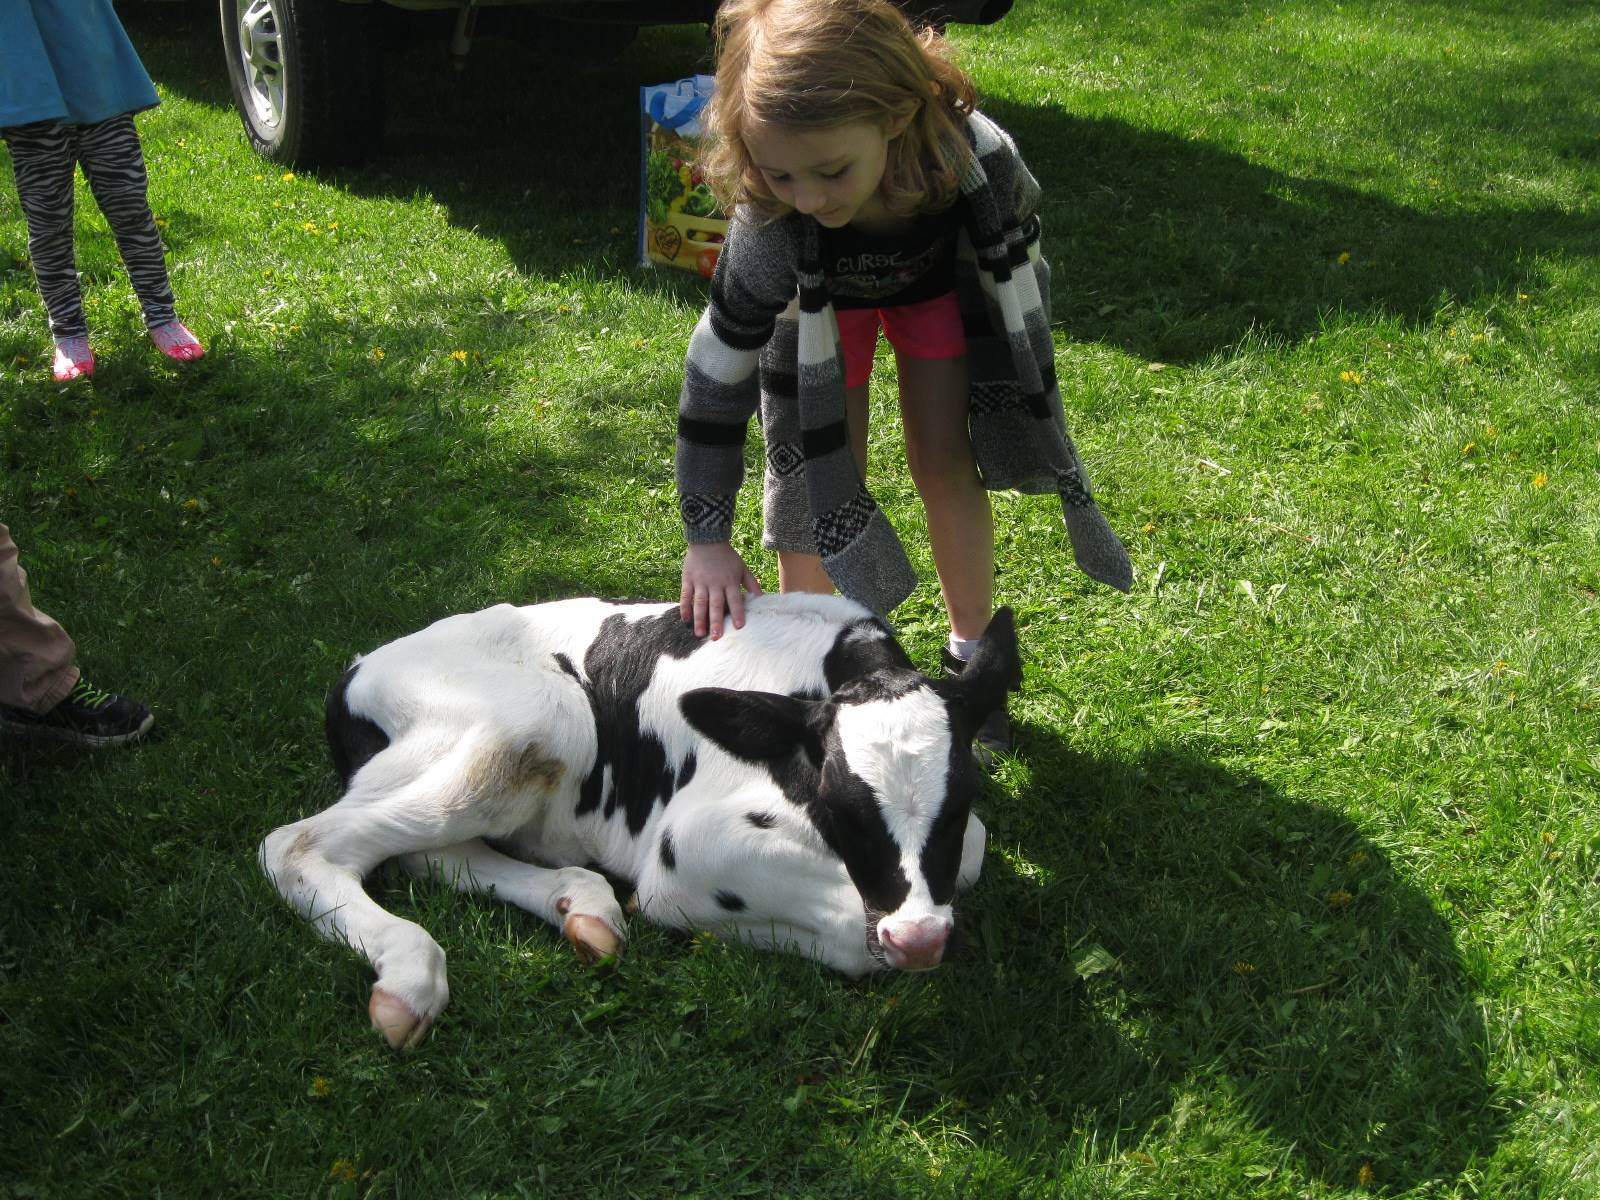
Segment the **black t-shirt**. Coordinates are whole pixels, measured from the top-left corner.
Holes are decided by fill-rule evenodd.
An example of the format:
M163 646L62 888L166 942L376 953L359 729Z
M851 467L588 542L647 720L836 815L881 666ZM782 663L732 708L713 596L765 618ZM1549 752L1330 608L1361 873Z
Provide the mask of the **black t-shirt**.
M836 309L886 308L928 301L953 290L956 235L962 224L959 201L940 213L919 214L909 228L886 236L862 233L847 226L833 230L822 226L820 246L826 285Z

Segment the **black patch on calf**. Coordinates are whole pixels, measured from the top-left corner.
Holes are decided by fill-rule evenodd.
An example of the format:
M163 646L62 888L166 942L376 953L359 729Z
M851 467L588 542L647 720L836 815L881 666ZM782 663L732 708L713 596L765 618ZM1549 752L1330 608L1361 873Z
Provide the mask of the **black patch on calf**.
M772 829L776 823L776 817L770 813L752 811L746 813L745 820L757 829Z
M584 815L601 809L606 820L622 809L630 834L639 835L657 803L666 804L694 773L696 763L691 755L679 768L667 762L664 744L640 725L639 701L650 684L657 663L664 658L685 659L704 644L681 619L675 607L654 617L633 621L619 613L606 618L584 657L584 684L596 727L598 748L594 766L581 785L577 814ZM607 766L610 770L610 788L602 789Z
M664 868L675 871L677 865L675 853L669 831L663 831L658 846L659 859Z
M933 901L941 905L953 903L972 800L981 790L980 778L971 751L970 737L966 739L956 736L952 741L946 776L946 792L942 808L930 831L921 853L919 866Z
M824 659L823 668L830 692L835 692L845 683L886 668L910 671L912 663L885 623L875 618L867 618L850 623L842 628Z
M715 902L724 910L730 912L743 912L747 907L746 902L736 894L719 889L714 895Z
M871 786L849 769L836 730L829 730L827 752L821 778L806 807L823 840L844 863L850 878L868 905L885 914L895 912L908 897L911 885L900 866L900 855Z
M348 787L351 779L358 770L390 744L390 736L378 725L369 719L352 713L348 705L347 692L360 664L346 670L329 692L325 707L325 730L336 771L343 786Z

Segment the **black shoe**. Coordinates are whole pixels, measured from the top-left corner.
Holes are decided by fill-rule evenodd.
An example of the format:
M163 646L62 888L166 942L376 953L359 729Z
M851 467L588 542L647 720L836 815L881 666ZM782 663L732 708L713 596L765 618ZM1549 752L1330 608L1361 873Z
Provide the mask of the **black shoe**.
M1002 705L991 713L980 726L975 735L972 747L973 757L981 768L988 770L993 766L996 754L1010 753L1012 747L1010 723L1006 706ZM942 651L942 665L946 677L959 676L967 665L946 647Z
M90 747L112 746L136 740L144 736L155 720L148 708L125 697L96 688L80 678L67 697L44 714L0 704L0 727L18 736L54 738Z

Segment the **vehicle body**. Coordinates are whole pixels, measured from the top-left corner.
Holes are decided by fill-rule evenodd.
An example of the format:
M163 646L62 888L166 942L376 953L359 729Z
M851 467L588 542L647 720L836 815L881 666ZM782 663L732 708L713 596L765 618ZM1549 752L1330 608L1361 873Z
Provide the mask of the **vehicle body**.
M641 25L710 23L719 0L218 0L221 31L233 94L250 141L263 158L287 165L307 165L362 158L378 143L384 120L384 67L383 8L456 13L452 47L458 63L465 57L479 13L485 9L527 9L543 27L550 30L584 28L590 44L621 50ZM1010 9L1013 0L902 0L903 6L916 21L990 23Z

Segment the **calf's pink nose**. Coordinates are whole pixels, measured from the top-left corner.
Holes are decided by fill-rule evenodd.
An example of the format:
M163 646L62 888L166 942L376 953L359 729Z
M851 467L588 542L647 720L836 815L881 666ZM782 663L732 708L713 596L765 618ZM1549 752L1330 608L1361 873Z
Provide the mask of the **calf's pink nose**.
M890 965L900 969L917 970L929 969L940 966L950 930L950 923L937 917L923 917L915 920L895 923L883 922L879 929L879 939Z

